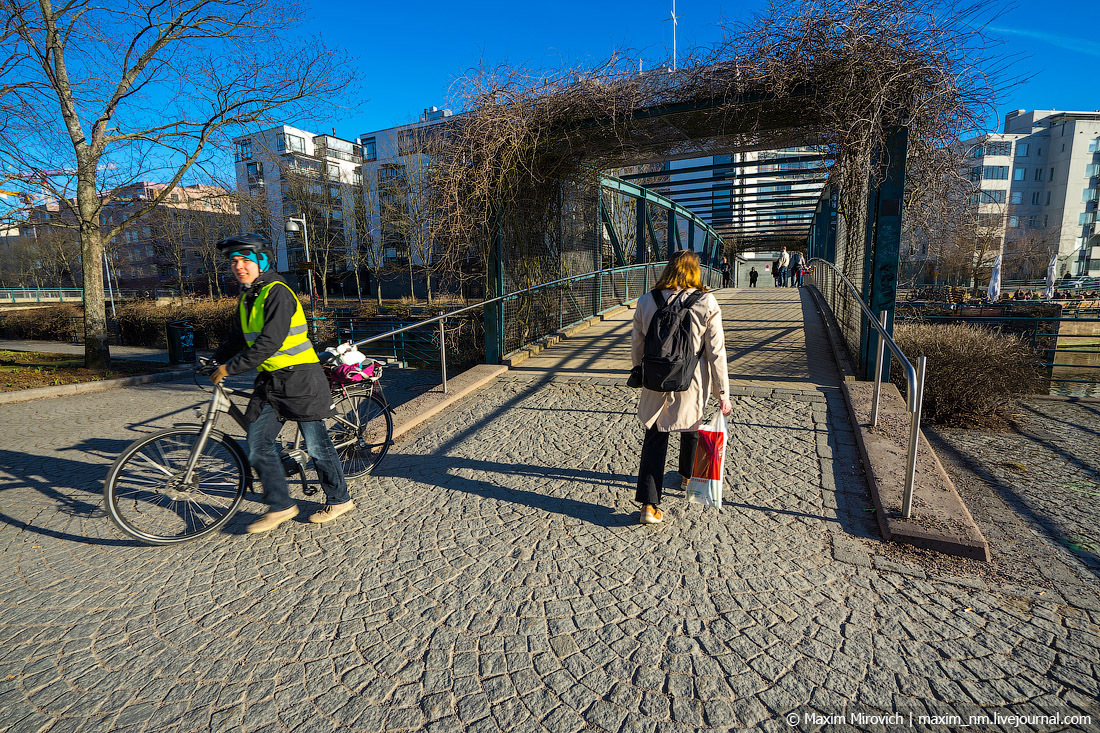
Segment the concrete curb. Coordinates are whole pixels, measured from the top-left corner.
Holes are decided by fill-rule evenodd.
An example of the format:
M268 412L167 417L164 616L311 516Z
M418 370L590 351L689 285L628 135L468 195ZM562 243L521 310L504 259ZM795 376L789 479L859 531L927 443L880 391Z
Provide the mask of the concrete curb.
M833 354L842 381L852 381L857 379L856 375L848 354L847 348L834 315L831 310L825 302L823 296L815 286L807 286L825 325L825 334Z
M910 414L897 388L891 383L882 383L879 410L879 429L872 431L869 427L874 382L847 381L842 385L864 463L879 525L885 540L905 543L948 554L986 561L991 559L988 544L923 433L919 436L912 519L905 520L900 515L906 470L906 456Z
M515 367L527 359L556 344L565 339L613 316L635 307L636 301L615 307L548 335L537 341L513 352L502 359L502 363L510 367Z
M49 398L99 392L119 388L151 383L171 381L191 373L192 369L184 369L139 376L30 389L13 392L0 393L0 404L7 404Z

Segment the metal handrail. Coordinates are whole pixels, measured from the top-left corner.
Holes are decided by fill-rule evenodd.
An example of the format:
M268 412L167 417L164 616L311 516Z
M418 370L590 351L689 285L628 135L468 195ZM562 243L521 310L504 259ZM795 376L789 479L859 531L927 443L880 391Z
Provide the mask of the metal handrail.
M400 333L434 323L440 322L440 344L443 381L443 392L447 393L446 356L442 335L443 331L443 322L447 319L492 304L516 298L524 294L577 280L665 264L658 261L592 271L540 284L489 299L408 325L354 342L353 346L357 348L363 345L388 338ZM714 269L702 265L703 269Z
M882 363L884 356L884 344L905 368L908 390L907 410L912 414L910 430L905 484L903 493L902 512L904 519L911 518L917 452L919 441L921 411L926 370L926 356L917 357L916 369L886 330L888 311L883 311L877 319L856 288L844 274L831 262L817 257L809 259L808 264L819 263L828 267L843 281L866 316L869 323L874 326L879 335L875 368L871 426L876 428L882 377Z

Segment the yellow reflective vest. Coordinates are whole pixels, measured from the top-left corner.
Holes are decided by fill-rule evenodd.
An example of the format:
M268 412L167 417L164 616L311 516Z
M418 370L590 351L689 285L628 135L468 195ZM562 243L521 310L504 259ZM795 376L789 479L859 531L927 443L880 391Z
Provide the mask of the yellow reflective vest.
M246 312L245 300L242 296L239 302L239 316L245 340L250 348L262 331L264 323L264 303L269 292L276 286L287 287L295 301L295 310L291 320L289 331L278 351L257 367L259 371L272 371L299 364L318 363L319 359L308 337L308 327L301 304L288 285L280 281L275 281L264 286L254 300L250 312Z

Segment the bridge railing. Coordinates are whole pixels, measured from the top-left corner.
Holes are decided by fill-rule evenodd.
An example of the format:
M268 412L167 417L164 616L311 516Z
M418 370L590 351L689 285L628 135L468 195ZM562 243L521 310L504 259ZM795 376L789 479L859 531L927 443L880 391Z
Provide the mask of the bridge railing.
M354 342L355 347L382 342L395 343L398 335L429 326L436 325L443 392L447 393L447 373L445 321L499 303L506 314L520 310L523 299L534 311L543 303L556 301L561 307L553 311L547 311L536 321L529 321L526 330L514 328L512 353L555 332L637 299L650 289L667 263L659 262L613 268L585 273L544 283L486 300ZM720 279L720 273L709 267L703 267L703 284L708 287L716 286ZM526 338L520 343L519 333L526 333Z
M883 368L884 347L888 347L891 353L900 363L905 370L907 383L907 407L911 415L911 420L902 508L903 517L908 520L911 515L917 453L919 442L921 413L926 369L926 356L917 357L917 367L913 366L887 330L889 312L883 311L878 319L860 296L859 291L841 271L832 263L820 258L811 258L808 263L821 266L812 270L811 278L832 309L836 299L842 296L841 282L845 286L851 299L862 311L867 321L878 333L877 350L874 373L874 388L872 406L871 429L877 426Z

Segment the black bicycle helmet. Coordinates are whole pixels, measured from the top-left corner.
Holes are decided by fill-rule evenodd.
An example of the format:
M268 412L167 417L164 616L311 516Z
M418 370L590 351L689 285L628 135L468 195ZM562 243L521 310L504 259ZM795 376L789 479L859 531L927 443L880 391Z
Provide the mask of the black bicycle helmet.
M274 264L274 253L268 240L262 235L254 233L247 233L239 235L234 235L224 238L216 244L217 249L227 258L238 256L246 257L256 262L262 272L267 270Z

